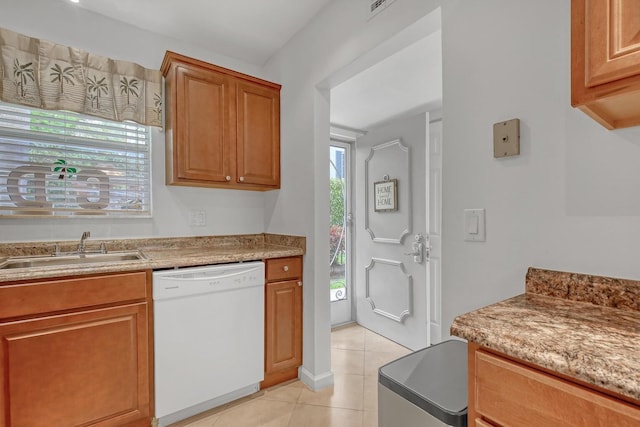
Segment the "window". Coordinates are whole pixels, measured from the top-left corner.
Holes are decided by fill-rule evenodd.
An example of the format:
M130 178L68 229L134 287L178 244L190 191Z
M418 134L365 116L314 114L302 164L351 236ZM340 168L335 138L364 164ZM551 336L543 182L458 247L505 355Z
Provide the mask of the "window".
M76 215L117 216L151 216L150 137L149 128L132 122L115 122L70 112L34 109L0 102L0 216L28 216L43 215L66 216Z

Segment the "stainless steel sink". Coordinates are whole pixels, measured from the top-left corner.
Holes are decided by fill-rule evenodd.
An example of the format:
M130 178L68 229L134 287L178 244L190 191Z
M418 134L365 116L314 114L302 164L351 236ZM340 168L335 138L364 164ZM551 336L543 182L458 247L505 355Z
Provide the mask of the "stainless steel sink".
M144 255L139 251L129 251L127 252L97 253L89 253L68 255L52 256L9 257L3 261L0 259L0 269L7 269L36 267L59 266L69 265L69 266L93 263L108 263L146 259Z

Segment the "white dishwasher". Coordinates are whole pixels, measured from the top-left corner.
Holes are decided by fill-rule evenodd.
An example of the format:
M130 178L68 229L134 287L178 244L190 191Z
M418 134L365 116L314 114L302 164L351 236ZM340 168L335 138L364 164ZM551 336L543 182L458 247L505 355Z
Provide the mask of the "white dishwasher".
M155 375L155 415L161 427L258 391L264 373L264 262L249 262L159 271L153 273Z

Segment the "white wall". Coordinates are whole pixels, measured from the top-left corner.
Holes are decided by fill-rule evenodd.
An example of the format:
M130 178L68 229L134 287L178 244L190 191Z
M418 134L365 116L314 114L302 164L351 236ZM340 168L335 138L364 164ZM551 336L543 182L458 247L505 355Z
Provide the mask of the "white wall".
M407 0L395 2L385 11L370 21L366 21L366 9L369 2L364 0L335 0L323 10L264 66L267 77L283 84L281 103L282 109L281 140L282 162L282 191L268 194L266 204L266 226L268 232L285 232L307 236L307 254L304 265L303 376L313 386L321 386L330 381L330 313L329 309L328 229L329 98L327 87L318 87L320 83L330 80L355 60L434 9L437 1Z
M444 203L443 226L443 337L447 336L453 316L524 292L525 271L530 266L635 279L640 279L638 242L640 235L640 127L610 132L570 105L570 0L487 0L481 1L449 0L443 3ZM494 160L492 153L492 124L510 118L521 118L521 156ZM463 212L464 208L486 208L486 243L463 242Z
M77 219L18 219L0 218L0 241L56 240L77 239L84 230L91 230L93 238L105 238L243 234L264 232L264 193L258 192L164 186L164 133L155 127L152 133L153 215L152 219ZM171 50L256 76L261 76L261 71L258 67L204 50L103 17L72 5L68 1L52 0L2 0L0 8L0 26L29 36L43 38L62 44L87 50L93 53L118 59L136 62L146 67L159 69L166 50ZM189 227L188 214L191 209L206 211L207 227Z

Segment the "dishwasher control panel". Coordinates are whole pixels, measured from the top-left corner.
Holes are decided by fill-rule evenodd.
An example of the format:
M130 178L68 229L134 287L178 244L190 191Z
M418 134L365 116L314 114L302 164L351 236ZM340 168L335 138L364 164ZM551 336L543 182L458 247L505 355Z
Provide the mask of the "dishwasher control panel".
M153 300L160 300L214 292L222 292L244 287L264 286L264 262L251 262L244 263L217 265L153 272Z

